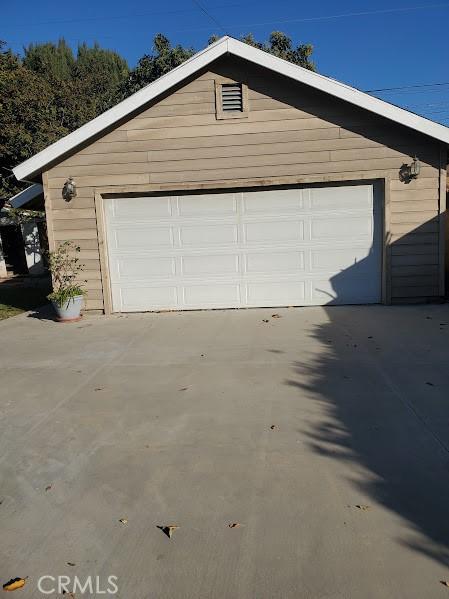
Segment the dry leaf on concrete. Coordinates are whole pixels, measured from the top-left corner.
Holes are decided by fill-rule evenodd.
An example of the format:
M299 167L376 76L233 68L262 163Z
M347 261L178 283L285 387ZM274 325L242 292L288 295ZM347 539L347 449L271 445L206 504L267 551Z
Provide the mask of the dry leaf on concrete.
M158 528L168 536L168 538L171 538L173 534L179 527L180 526L174 525L164 525L162 526L157 526L157 528Z
M270 428L272 430L274 430L278 428L276 425L271 425Z
M67 565L73 567L77 566L76 565L75 563L71 562L67 562Z
M240 523L236 522L233 522L228 525L229 528L237 528L241 526Z
M449 580L441 580L440 583L445 586L449 587Z
M371 506L362 504L358 504L354 506L357 508L363 511L369 510Z
M125 525L126 523L127 525L128 521L126 518L123 518L119 519L119 521L120 523Z
M273 314L272 317L273 318L281 318L281 315L280 315L276 313L277 314Z
M23 578L18 578L18 577L8 581L8 582L3 585L3 590L6 591L14 591L23 587L26 583L26 581L27 577Z
M267 323L270 321L267 319L263 319L262 322Z

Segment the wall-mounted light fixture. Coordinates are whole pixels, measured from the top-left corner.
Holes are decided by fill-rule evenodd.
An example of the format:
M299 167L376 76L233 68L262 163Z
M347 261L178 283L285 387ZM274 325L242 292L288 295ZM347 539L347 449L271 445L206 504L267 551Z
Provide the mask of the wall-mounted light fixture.
M410 178L414 179L418 177L420 173L420 169L421 167L419 159L415 156L410 166Z
M400 180L408 184L412 179L417 179L420 173L421 166L419 159L415 156L410 164L403 164L400 169Z
M77 191L75 182L73 178L69 177L64 184L62 191L62 195L65 201L68 202L72 200L77 195Z

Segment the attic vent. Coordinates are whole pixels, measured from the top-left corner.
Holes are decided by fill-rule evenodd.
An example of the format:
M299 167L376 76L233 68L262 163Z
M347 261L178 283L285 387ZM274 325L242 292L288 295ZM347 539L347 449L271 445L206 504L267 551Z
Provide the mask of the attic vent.
M231 83L229 84L222 84L221 94L222 104L221 108L223 112L234 111L243 111L243 100L242 85L238 83Z

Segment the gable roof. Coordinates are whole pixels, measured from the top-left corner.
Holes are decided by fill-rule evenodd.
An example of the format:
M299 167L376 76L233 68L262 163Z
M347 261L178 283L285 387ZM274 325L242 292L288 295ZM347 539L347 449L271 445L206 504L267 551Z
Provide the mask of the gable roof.
M449 144L449 128L367 94L357 89L274 56L228 36L224 36L171 71L135 93L110 109L12 169L17 179L23 180L40 172L48 165L90 139L121 120L222 56L227 54L236 56L333 96L443 142Z

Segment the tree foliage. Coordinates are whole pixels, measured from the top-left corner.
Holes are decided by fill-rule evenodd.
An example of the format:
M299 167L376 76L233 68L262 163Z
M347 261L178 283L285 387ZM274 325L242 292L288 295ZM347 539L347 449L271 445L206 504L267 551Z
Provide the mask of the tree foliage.
M96 42L92 48L84 44L79 45L76 54L62 38L56 43L29 44L22 58L5 48L6 44L0 41L0 198L9 197L26 185L17 182L10 171L13 167L100 114L120 101L173 69L192 56L195 52L194 48L171 44L168 38L161 34L156 34L150 53L144 55L133 69L129 70L127 63L118 53L100 47ZM316 70L311 58L313 47L307 44L294 45L291 39L283 33L274 31L266 42L258 42L250 33L240 39L246 43L311 70ZM212 36L210 43L218 39Z
M79 45L76 57L71 49L62 38L57 44L50 43L31 45L25 49L23 59L5 48L5 43L0 44L0 197L8 197L25 186L17 182L10 171L13 167L111 107L120 99L121 87L128 76L129 69L126 61L115 52L100 48L99 44L89 47L85 44Z
M299 44L295 47L291 38L284 33L279 31L272 31L267 42L258 42L251 33L245 35L240 38L242 42L252 46L283 59L313 71L317 70L311 58L314 47L310 44ZM214 35L209 40L209 44L218 40L219 36Z
M154 39L153 46L153 52L150 54L146 54L138 61L137 65L130 73L122 88L122 96L126 97L130 95L178 66L192 56L196 51L192 48L184 48L180 45L172 46L168 38L161 34L157 34Z
M61 126L58 109L54 101L54 93L51 83L24 66L18 57L10 51L0 51L0 168L0 197L11 195L20 189L10 170L14 166L63 136L67 131L66 127Z

